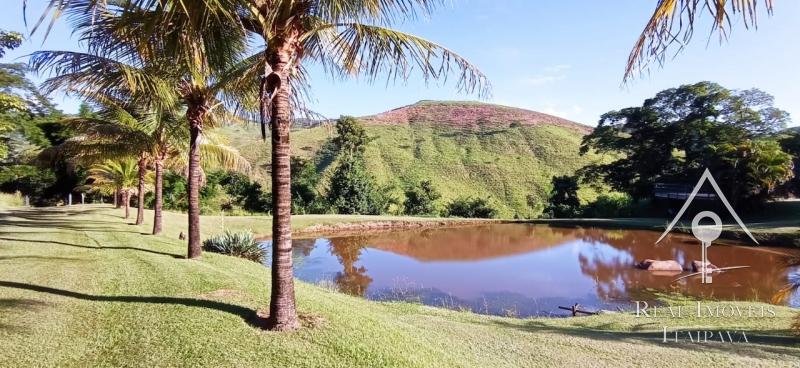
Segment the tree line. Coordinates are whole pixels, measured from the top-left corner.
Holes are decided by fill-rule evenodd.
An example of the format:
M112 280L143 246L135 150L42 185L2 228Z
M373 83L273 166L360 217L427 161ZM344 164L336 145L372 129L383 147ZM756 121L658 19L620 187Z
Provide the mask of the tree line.
M712 82L701 82L665 90L648 99L640 106L611 111L603 115L594 131L582 139L581 154L592 151L604 154L608 160L583 167L574 177L554 177L549 214L556 217L590 216L601 208L617 207L622 210L634 203L652 199L657 184L678 184L693 186L704 170L709 168L726 196L736 207L756 208L777 197L800 196L800 181L797 176L800 165L800 132L796 129L785 129L790 119L789 113L774 107L774 97L758 89L731 90ZM576 193L579 185L604 185L624 196L606 195L595 205L584 208L578 202Z

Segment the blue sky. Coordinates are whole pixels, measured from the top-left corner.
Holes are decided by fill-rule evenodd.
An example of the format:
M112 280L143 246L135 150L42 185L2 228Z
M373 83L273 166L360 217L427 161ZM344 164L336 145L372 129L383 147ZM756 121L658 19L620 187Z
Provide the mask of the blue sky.
M437 11L431 18L403 24L397 28L442 44L459 53L481 68L493 84L493 95L489 102L531 109L560 116L594 126L600 115L607 111L640 104L646 98L663 89L704 80L712 80L732 89L759 88L775 96L776 106L790 112L798 125L800 120L800 74L797 67L800 54L798 46L800 1L775 1L775 14L770 18L762 11L758 31L747 31L738 20L729 40L721 45L716 35L708 39L709 24L705 21L696 31L692 44L663 68L654 68L647 74L621 87L622 72L630 49L657 1L629 0L604 1L574 0L553 1L537 0L453 0L450 5ZM475 99L475 97L456 93L452 84L426 86L417 79L388 86L382 81L371 84L356 80L342 82L329 79L317 68L312 68L313 97L312 109L329 117L345 114L358 116L376 113L425 99ZM40 31L19 48L8 53L2 62L9 62L39 49L80 49L69 28L62 19L44 42ZM8 1L0 17L0 28L28 33L22 19L22 0ZM79 101L54 95L55 101L67 112L76 112ZM29 21L35 20L46 0L29 0Z

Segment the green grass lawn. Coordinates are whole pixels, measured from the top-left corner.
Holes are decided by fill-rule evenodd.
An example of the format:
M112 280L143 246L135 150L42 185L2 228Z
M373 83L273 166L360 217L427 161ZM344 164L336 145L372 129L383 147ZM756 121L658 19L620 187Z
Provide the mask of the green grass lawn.
M168 214L164 236L148 236L149 224L134 226L119 217L120 211L106 206L76 206L55 208L0 210L0 366L16 367L27 366L171 366L378 367L389 366L428 367L641 366L796 366L800 355L799 340L786 337L796 310L777 306L775 318L713 319L642 319L626 313L612 313L588 317L561 319L512 319L445 310L415 304L371 302L298 281L297 304L306 328L292 333L271 333L254 326L253 314L267 306L269 295L269 271L259 264L227 256L206 253L200 260L183 260L187 247L176 236L185 221L182 215ZM661 343L660 326L747 330L750 344L694 343ZM226 226L269 227L265 218L225 218ZM220 218L208 217L203 220L206 235L221 227ZM320 220L299 217L295 228L303 228ZM329 217L326 221L352 220L346 217Z

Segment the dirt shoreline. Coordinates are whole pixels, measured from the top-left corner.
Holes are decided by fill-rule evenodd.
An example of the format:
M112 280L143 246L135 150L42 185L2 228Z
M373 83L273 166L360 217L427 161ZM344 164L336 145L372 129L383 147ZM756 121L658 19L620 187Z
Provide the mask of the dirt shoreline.
M300 229L292 229L293 237L298 239L322 236L340 236L357 235L364 232L374 233L404 230L440 228L447 228L465 226L471 226L487 224L514 223L510 220L492 219L456 219L452 220L444 219L442 220L390 220L355 222L347 222L331 224L321 224L313 225ZM270 234L259 238L259 240L266 240L271 239Z
M611 221L601 221L590 219L535 219L533 220L522 220L518 222L537 224L545 224L550 226L567 228L582 227L591 227L605 229L638 230L663 231L663 227L657 226L650 224L622 223ZM790 248L795 248L800 247L800 232L774 232L764 231L760 229L751 230L751 234L761 245ZM751 246L756 246L748 237L744 231L724 229L719 238L730 240L741 241L742 245ZM687 234L691 233L690 229L680 226L676 226L673 231Z

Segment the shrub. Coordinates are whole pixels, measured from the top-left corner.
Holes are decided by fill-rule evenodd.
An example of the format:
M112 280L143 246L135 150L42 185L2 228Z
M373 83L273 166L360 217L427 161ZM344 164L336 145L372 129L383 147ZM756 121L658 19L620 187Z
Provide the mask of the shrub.
M255 239L254 234L249 230L237 232L227 230L223 233L212 237L203 241L203 249L207 251L235 256L256 262L261 263L265 260L267 253Z
M478 198L462 197L454 200L447 205L446 212L449 217L481 218L492 218L495 216L496 210L488 204L487 199Z
M600 195L595 201L585 207L583 211L583 217L603 218L624 217L630 217L632 214L632 201L631 197L623 193L610 193Z
M568 176L554 176L552 179L552 185L553 187L548 205L544 211L547 216L557 218L570 218L580 216L581 208L577 192L579 187L577 178Z
M410 187L405 191L405 196L404 209L406 214L413 215L438 215L435 203L441 196L437 190L432 186L431 182L426 180L419 183L418 185Z

